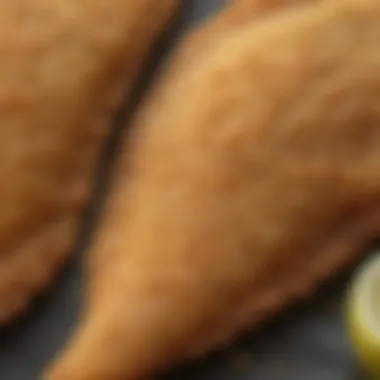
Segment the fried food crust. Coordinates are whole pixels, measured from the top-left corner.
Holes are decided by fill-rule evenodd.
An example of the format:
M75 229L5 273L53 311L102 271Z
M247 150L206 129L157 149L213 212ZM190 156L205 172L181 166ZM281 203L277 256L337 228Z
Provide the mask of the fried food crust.
M152 87L148 89L147 96L138 113L138 119L161 112L162 100L167 99L171 86L186 76L186 70L195 66L200 59L206 56L215 49L218 44L223 44L226 37L230 37L239 30L253 21L257 22L275 12L310 3L315 0L233 0L211 17L190 29L174 48L160 72L157 79ZM112 184L111 194L107 202L104 214L105 221L100 224L100 235L103 235L103 224L120 222L118 220L112 221L113 208L118 209L120 202L124 204L128 197L130 157L130 134L124 137L121 156L112 171L114 179ZM106 248L93 250L88 256L88 264L90 277L95 277L101 272L106 272L107 263L112 263L115 252L110 252ZM144 124L149 125L149 121L143 122L139 120L127 128L132 134L132 141L134 135ZM94 282L90 279L90 285Z
M144 380L166 365L204 354L230 343L244 330L257 326L267 317L294 301L311 295L321 282L340 269L359 253L365 243L380 232L380 3L376 0L341 0L316 3L274 15L256 25L250 24L228 37L177 81L173 81L156 107L140 115L138 131L128 154L128 186L125 178L119 178L119 186L129 189L114 194L112 212L107 215L93 250L110 253L113 259L103 272L92 278L92 298L79 330L67 352L47 378L51 380L101 380L105 379Z
M7 322L26 308L32 296L46 287L51 281L73 247L83 209L89 198L99 154L117 108L132 86L154 39L167 22L175 7L175 0L90 0L6 0L0 2L0 175L1 181L0 196L0 323Z

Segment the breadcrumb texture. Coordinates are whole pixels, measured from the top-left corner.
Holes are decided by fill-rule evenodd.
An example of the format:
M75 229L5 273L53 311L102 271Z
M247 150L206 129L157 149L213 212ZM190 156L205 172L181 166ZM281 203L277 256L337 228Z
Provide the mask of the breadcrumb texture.
M113 258L96 271L91 283L91 297L80 328L71 345L47 378L51 380L145 380L166 366L201 355L229 344L244 330L258 326L266 318L294 301L311 295L322 281L340 269L357 255L365 243L380 232L380 2L376 0L328 0L285 10L256 23L249 24L230 35L162 91L159 100L141 114L131 148L124 156L125 174L118 177L108 210L92 253Z
M25 309L33 295L47 286L67 257L77 234L81 214L90 194L93 176L102 144L109 130L115 111L135 80L152 43L169 18L174 8L174 0L5 0L0 2L0 209L0 323L4 323Z

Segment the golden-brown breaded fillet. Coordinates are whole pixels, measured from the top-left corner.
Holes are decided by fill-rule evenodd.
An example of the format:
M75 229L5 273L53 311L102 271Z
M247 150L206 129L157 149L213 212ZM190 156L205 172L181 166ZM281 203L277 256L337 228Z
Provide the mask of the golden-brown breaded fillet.
M186 69L197 63L202 56L207 54L215 48L217 44L222 44L225 38L231 35L252 21L258 22L275 11L299 4L305 4L316 0L233 0L211 17L190 29L174 48L172 53L153 86L148 92L147 98L139 111L140 115L155 113L154 108L160 113L161 102L165 97L165 92L170 95L170 88L172 81L178 81L183 76ZM113 215L112 207L119 207L118 193L124 199L126 195L127 187L125 182L129 183L128 179L129 155L129 134L122 149L123 155L113 169L115 180L113 192L108 201L105 215ZM88 260L90 274L96 276L97 270L104 271L108 263L113 263L110 252L99 249L89 255ZM128 126L128 130L132 130L132 135L140 126ZM118 184L119 180L123 184Z
M356 255L366 241L380 232L380 2L376 0L341 0L318 3L274 15L259 23L246 26L226 39L168 87L155 107L142 113L129 155L129 167L125 177L119 177L110 206L92 253L109 254L112 260L92 278L91 298L79 330L67 351L48 375L48 380L145 380L164 367L228 344L245 329L257 326L264 318L296 300L310 295L326 277L340 269Z
M167 87L167 76L173 77L173 73L178 72L181 74L183 69L198 61L201 55L206 54L215 47L216 43L223 43L224 38L230 35L254 20L257 22L276 11L281 11L292 6L306 4L317 0L231 0L222 9L212 16L209 20L203 21L198 25L193 26L183 39L181 39L171 58L170 63L165 66L164 70L167 74L163 85Z
M51 280L73 246L83 208L89 198L93 176L98 160L98 155L117 108L135 80L155 38L167 22L175 7L176 0L5 0L0 2L0 207L0 323L6 322L26 307L32 295L46 286Z

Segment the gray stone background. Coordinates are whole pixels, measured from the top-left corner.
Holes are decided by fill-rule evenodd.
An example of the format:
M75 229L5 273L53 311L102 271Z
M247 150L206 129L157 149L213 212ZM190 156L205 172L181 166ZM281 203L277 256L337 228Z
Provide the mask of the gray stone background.
M351 357L348 342L345 336L342 309L345 285L349 277L349 271L344 275L330 282L313 300L298 306L275 320L270 322L260 331L246 336L228 351L215 354L204 360L179 369L173 373L163 377L164 380L207 380L357 380L361 378ZM36 380L44 368L67 339L77 319L82 297L82 273L81 258L87 244L96 210L91 210L86 217L86 225L76 249L75 258L67 267L48 295L39 300L31 312L9 328L0 330L0 380ZM184 11L181 26L176 28L175 36L179 35L189 24L204 17L223 3L223 0L184 0ZM107 153L104 157L103 172L100 176L100 188L107 181L106 167L111 164L118 135L117 133L111 139ZM147 78L158 60L154 57L147 71ZM128 112L123 114L121 118L128 117ZM169 46L167 41L161 48ZM134 108L130 104L127 109Z

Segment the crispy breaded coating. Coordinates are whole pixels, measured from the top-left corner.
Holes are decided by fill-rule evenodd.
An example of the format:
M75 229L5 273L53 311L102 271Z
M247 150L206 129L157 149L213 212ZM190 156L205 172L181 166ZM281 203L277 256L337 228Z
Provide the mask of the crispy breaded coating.
M274 14L257 24L250 23L226 38L162 91L160 101L142 112L136 126L136 134L124 158L125 174L119 173L106 215L91 254L111 257L103 269L98 268L91 280L91 297L79 329L67 351L48 375L48 380L144 380L171 364L200 355L230 343L244 330L258 326L264 319L292 302L310 295L328 277L340 269L359 253L365 243L380 232L380 2L376 0L332 0L318 2Z
M306 4L317 0L232 0L208 19L193 27L179 41L163 66L153 86L148 89L148 96L140 108L139 115L154 115L156 111L160 113L161 101L171 94L170 88L172 83L180 81L186 70L197 64L201 57L208 55L219 44L223 44L225 38L229 37L245 26L253 21L258 22L273 13L297 5ZM107 204L106 218L114 212L108 209L114 207L118 208L117 193L124 199L128 197L125 193L129 183L128 177L129 159L129 135L127 135L122 151L124 152L112 171L115 178L113 185L113 192ZM94 274L96 270L104 271L108 263L112 263L111 254L108 250L92 250L88 257L89 272ZM139 133L139 129L143 123L139 122L127 128L132 134Z
M100 150L111 125L116 110L132 86L156 36L168 21L175 7L175 0L11 0L0 1L0 209L0 323L6 322L25 308L33 295L43 289L52 279L72 248L77 234L82 210L88 201Z

